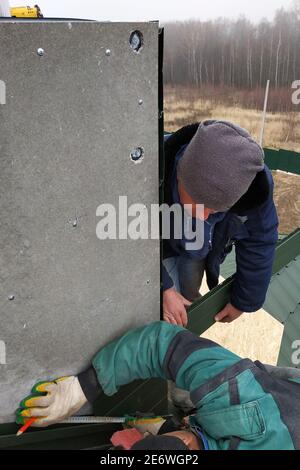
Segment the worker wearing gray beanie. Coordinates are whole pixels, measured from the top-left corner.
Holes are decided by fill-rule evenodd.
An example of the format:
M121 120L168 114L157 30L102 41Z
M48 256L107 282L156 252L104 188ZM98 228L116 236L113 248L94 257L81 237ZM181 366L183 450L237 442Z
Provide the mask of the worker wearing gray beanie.
M198 298L204 272L209 289L216 287L219 282L220 268L228 253L235 247L236 271L230 290L230 297L227 304L215 317L216 321L229 322L234 321L244 312L254 312L260 309L264 303L272 274L272 269L278 237L278 219L273 198L273 182L272 173L264 162L264 151L254 140L247 131L229 121L209 120L201 123L189 124L171 134L165 133L164 149L165 155L163 196L165 204L171 207L175 204L188 205L187 213L193 215L188 222L182 221L182 231L179 237L172 235L163 240L163 260L162 273L163 295L163 320L183 326L187 326L189 319L187 307ZM185 232L185 227L192 225L195 240L202 229L203 246L191 243ZM198 215L196 204L205 205L204 212ZM196 221L204 220L198 231Z
M203 122L190 142L179 162L177 173L178 179L192 199L197 203L219 212L224 212L230 209L247 191L258 172L262 171L264 167L264 156L262 148L253 140L248 132L240 127L229 122L212 120Z

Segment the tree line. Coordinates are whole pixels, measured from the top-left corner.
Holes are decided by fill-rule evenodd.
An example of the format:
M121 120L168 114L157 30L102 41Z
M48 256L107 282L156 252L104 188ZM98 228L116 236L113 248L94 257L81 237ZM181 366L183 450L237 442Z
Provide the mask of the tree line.
M271 79L271 86L275 88L290 87L294 80L300 80L300 0L296 0L293 8L289 10L282 9L277 11L273 21L263 19L257 24L253 24L245 18L240 18L236 20L221 19L210 21L191 20L189 21L166 23L165 28L164 76L166 84L204 86L202 85L225 86L240 88L252 88L265 87L267 80Z

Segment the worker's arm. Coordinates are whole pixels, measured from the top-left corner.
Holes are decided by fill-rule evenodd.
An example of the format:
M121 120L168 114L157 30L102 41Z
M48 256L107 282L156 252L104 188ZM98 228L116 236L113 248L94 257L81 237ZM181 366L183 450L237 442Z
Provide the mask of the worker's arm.
M117 392L120 386L127 384L137 379L146 379L157 377L174 381L178 387L190 391L196 388L239 360L241 359L234 354L209 340L199 337L180 327L163 322L159 322L132 331L102 349L95 357L92 364L102 389L105 394L110 396Z
M243 312L254 312L261 308L264 303L272 274L272 270L275 254L275 250L278 239L278 220L275 206L273 200L273 194L271 193L269 199L251 216L245 224L249 233L249 237L235 242L236 252L237 271L232 288L231 295L231 303L235 307ZM272 178L270 173L268 178Z
M180 388L192 391L241 359L238 356L210 341L199 337L182 328L162 322L158 322L153 324L131 331L102 349L95 357L92 363L92 367L75 378L69 378L70 382L56 382L51 388L50 403L47 396L42 399L30 397L23 402L23 408L18 411L19 422L23 418L47 416L34 424L38 427L56 423L79 410L78 406L84 404L84 398L92 402L103 393L109 396L114 395L122 385L128 384L137 379L146 379L157 377L173 380Z
M172 279L164 265L162 265L162 277L163 291L165 291L173 287L174 287L174 283Z

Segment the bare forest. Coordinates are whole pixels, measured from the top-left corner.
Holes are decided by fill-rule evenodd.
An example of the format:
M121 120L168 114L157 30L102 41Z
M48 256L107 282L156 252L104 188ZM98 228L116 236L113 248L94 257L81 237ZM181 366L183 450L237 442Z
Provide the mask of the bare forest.
M292 83L296 80L300 80L300 0L296 0L292 9L278 11L273 22L263 20L258 24L253 24L244 18L233 21L222 19L207 22L193 21L170 23L165 25L165 51L164 62L165 100L165 130L173 131L189 123L202 121L206 119L223 119L235 122L245 128L258 140L260 132L264 97L267 80L271 81L264 138L264 147L283 148L300 152L300 106L292 103ZM274 172L275 186L275 198L280 218L280 231L287 234L300 225L299 176L285 175L279 172Z
M286 100L287 94L283 90L291 87L292 82L300 78L300 6L300 2L296 2L294 9L277 11L274 21L263 20L257 24L253 24L243 17L237 20L220 19L213 21L190 21L170 23L165 26L165 39L164 76L166 84L202 87L206 86L256 90L264 88L269 78L271 82L271 88L277 90L273 95L274 106L271 102L271 110L278 111L287 111L292 109L291 99ZM261 99L261 93L252 93L250 105L260 105Z

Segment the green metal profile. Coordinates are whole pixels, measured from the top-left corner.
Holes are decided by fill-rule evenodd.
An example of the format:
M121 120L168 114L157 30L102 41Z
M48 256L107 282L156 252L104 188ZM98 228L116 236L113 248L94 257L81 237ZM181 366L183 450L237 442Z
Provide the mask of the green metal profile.
M189 316L188 329L196 334L200 335L215 323L214 318L217 313L230 301L230 295L231 287L235 276L232 276L225 281L196 302L189 308L188 315ZM277 273L300 254L300 229L297 229L294 233L283 239L278 245L276 249L276 256L273 269L273 276Z
M273 267L273 274L275 274L292 260L300 255L300 229L297 230L285 238L278 244L276 252L276 256Z
M229 301L230 297L231 286L233 281L233 276L232 276L203 297L192 304L188 311L188 324L187 328L192 332L199 335L203 333L215 323L214 318L217 313L220 312Z
M268 167L272 170L279 170L287 172L296 174L300 175L300 155L299 153L282 149L276 149L264 148L265 156L265 161Z
M120 428L120 425L112 424L99 425L97 424L60 425L52 426L46 429L35 429L31 428L20 437L16 437L16 433L19 427L14 423L0 425L0 449L83 449L89 447L101 447L105 448L109 444L112 433ZM160 379L153 379L145 381L138 381L123 387L114 397L108 397L103 394L94 407L94 414L101 416L122 416L139 412L152 412L159 415L167 413L167 393L166 382Z
M284 333L281 344L278 361L278 366L287 367L287 366L294 367L300 367L299 359L300 329L300 305L299 303L295 310L288 315L288 317L284 323Z
M54 427L42 430L31 430L16 438L17 425L13 424L1 425L0 445L0 449L7 449L14 450L24 449L28 450L33 449L82 449L86 447L103 446L108 443L112 433L119 429L118 425L107 424L105 425L79 425L71 427Z

